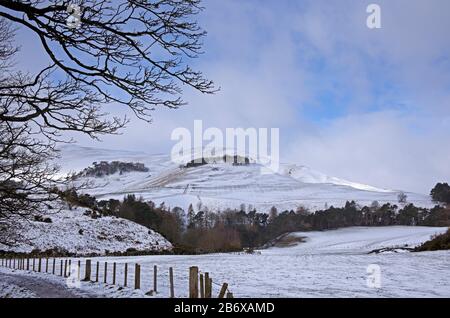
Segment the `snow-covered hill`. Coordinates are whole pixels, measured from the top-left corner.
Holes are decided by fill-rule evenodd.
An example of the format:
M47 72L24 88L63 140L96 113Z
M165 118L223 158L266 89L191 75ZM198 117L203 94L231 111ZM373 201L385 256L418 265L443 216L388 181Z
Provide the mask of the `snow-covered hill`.
M370 205L373 201L397 203L398 191L378 188L329 176L304 166L292 164L282 164L278 173L272 174L261 174L261 165L252 162L248 165L237 166L227 163L221 162L188 168L180 168L179 164L171 162L169 155L150 155L143 152L134 152L99 149L71 145L62 147L60 164L64 173L80 171L96 161L120 161L144 163L150 172L134 172L110 175L100 178L86 178L93 186L85 191L101 199L113 198L122 199L125 194L135 194L158 204L163 202L170 207L179 206L186 209L191 202L195 206L200 203L211 209L239 208L241 204L251 205L261 211L268 211L273 205L279 210L294 209L301 206L314 210L321 209L326 205L343 206L347 200L353 200L362 205ZM419 206L429 207L433 204L427 195L406 192L409 201Z
M51 212L54 210L49 210L46 216L52 220L52 223L47 223L32 221L33 222L22 221L19 241L12 246L7 246L0 244L0 251L29 252L35 250L46 251L55 249L79 255L84 255L97 254L102 255L115 252L126 252L129 248L137 251L158 252L172 249L172 244L158 233L145 227L130 221L124 219L112 217L103 217L95 219L83 214L86 209L78 208L71 210L66 210Z

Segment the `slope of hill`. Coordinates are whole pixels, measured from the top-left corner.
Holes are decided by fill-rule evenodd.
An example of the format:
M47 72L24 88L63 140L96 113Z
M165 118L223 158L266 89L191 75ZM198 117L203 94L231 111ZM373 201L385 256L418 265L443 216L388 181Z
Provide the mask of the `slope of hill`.
M0 244L0 251L7 251L28 253L37 250L41 251L56 250L77 255L86 255L95 254L104 255L110 253L131 251L152 252L159 252L171 250L172 244L156 232L138 224L124 219L112 217L103 217L94 219L84 214L85 209L75 208L71 210L64 210L57 212L49 212L47 216L51 219L52 223L47 223L34 221L30 222L24 220L21 224L21 234L14 246L7 246Z
M92 184L86 191L100 199L116 198L121 200L125 194L135 194L158 204L163 202L168 206L179 206L186 209L191 202L195 206L200 204L214 210L222 210L226 208L239 208L241 204L250 205L261 211L267 211L274 205L278 210L295 209L300 206L313 210L322 209L325 205L343 206L347 200L353 200L362 205L370 205L373 201L397 203L397 196L399 191L383 189L328 176L304 166L292 164L282 164L278 173L268 174L261 174L261 165L251 162L246 165L236 165L220 162L185 168L171 161L169 155L150 155L143 153L89 148L70 145L63 148L61 165L64 172L76 172L84 169L96 161L118 161L142 163L148 168L149 172L132 172L105 176L100 178L87 177L82 180ZM425 207L433 206L429 196L420 194L406 192L409 202Z

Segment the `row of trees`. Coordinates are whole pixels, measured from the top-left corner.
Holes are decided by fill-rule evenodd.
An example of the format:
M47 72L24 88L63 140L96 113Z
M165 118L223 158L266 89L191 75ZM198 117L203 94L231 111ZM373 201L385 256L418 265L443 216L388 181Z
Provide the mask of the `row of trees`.
M179 252L190 252L195 253L236 251L245 248L252 248L260 246L287 232L319 230L326 230L352 226L382 226L397 225L450 226L450 209L440 206L436 206L432 209L420 208L409 204L400 209L396 206L388 203L381 205L374 201L370 206L359 207L354 201L346 203L344 207L338 208L332 207L312 213L303 208L279 213L274 206L269 213L260 213L255 209L247 209L227 210L215 213L200 205L195 209L191 204L186 212L178 207L171 209L162 204L158 207L152 201L145 201L132 195L126 196L122 202L114 199L99 201L88 195L75 196L71 191L70 199L72 203L90 208L95 216L108 215L120 217L131 220L159 232L176 245Z

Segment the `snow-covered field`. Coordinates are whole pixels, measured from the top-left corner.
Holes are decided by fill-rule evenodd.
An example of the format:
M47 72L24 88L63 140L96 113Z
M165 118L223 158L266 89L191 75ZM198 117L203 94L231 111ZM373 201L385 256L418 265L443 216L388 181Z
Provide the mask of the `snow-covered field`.
M47 273L38 273L30 271L15 270L7 268L0 267L0 298L141 298L146 296L143 290L136 290L132 288L126 288L119 286L107 285L100 283L75 281L69 278L63 278Z
M112 217L103 217L95 219L83 214L86 209L78 208L72 210L64 210L56 212L49 210L46 216L51 218L52 223L47 223L31 221L21 221L21 227L19 241L12 246L8 246L0 244L0 250L8 251L23 252L28 253L35 249L43 251L55 248L79 255L102 254L109 252L124 252L130 248L140 251L156 251L171 250L172 244L158 233L136 223L124 219Z
M199 202L213 210L222 210L228 208L239 208L241 204L251 205L261 211L268 211L272 206L276 206L278 210L295 209L300 206L306 207L312 210L322 209L325 205L343 206L347 200L353 200L362 205L370 205L373 201L397 203L398 191L378 188L329 176L304 166L293 164L281 164L279 173L261 174L261 165L253 163L247 166L236 166L221 162L185 169L172 162L169 155L150 155L145 153L108 150L71 146L62 147L61 156L62 172L78 172L89 166L94 162L113 160L144 163L150 170L149 172L134 172L110 175L102 178L86 178L82 181L89 180L93 186L85 191L101 199L111 198L122 199L125 194L135 194L158 204L163 202L170 207L178 206L186 210L191 202L195 208ZM409 201L419 206L428 207L434 206L428 195L406 192Z
M142 292L150 291L153 285L153 266L158 265L158 293L155 297L165 297L169 296L168 271L169 267L174 267L175 293L177 297L187 296L188 286L188 266L198 266L202 272L209 272L215 283L228 282L235 297L450 297L450 251L444 251L413 253L409 252L385 254L368 254L371 250L382 247L415 246L428 239L435 234L444 232L447 228L413 227L396 226L372 228L357 227L321 232L296 233L297 236L306 237L306 242L293 247L262 250L252 255L239 253L190 256L170 256L106 257L92 258L95 276L95 263L100 262L100 282L103 278L103 261L117 262L118 283L122 284L124 263L128 263L131 270L136 262L141 264ZM370 264L379 265L381 272L381 288L368 287L367 280L369 276L367 269ZM213 284L214 295L219 292L219 285ZM133 282L133 269L128 276L129 282ZM112 266L109 266L108 280L110 283ZM31 274L43 276L47 274Z

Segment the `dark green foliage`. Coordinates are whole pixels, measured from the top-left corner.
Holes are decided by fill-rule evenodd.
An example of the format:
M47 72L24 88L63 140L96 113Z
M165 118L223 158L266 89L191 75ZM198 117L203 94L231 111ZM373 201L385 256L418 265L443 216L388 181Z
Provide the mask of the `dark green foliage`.
M420 224L420 225L441 227L450 226L450 209L449 207L445 208L439 206L435 206L435 207L429 210L425 210L423 214L424 217Z
M435 187L431 190L430 195L431 195L433 200L439 202L443 203L450 204L450 186L446 183L437 183Z
M144 202L140 199L136 199L135 195L129 195L125 197L118 211L117 216L130 220L132 220L137 223L145 226L151 228L156 229L160 227L162 219L160 214L156 212L154 206L151 205Z
M75 179L79 177L101 177L114 174L118 172L119 174L123 174L123 173L136 171L137 172L148 172L149 170L144 164L140 163L127 162L115 161L110 162L102 161L98 163L93 161L93 165L85 169L79 173L74 176Z

